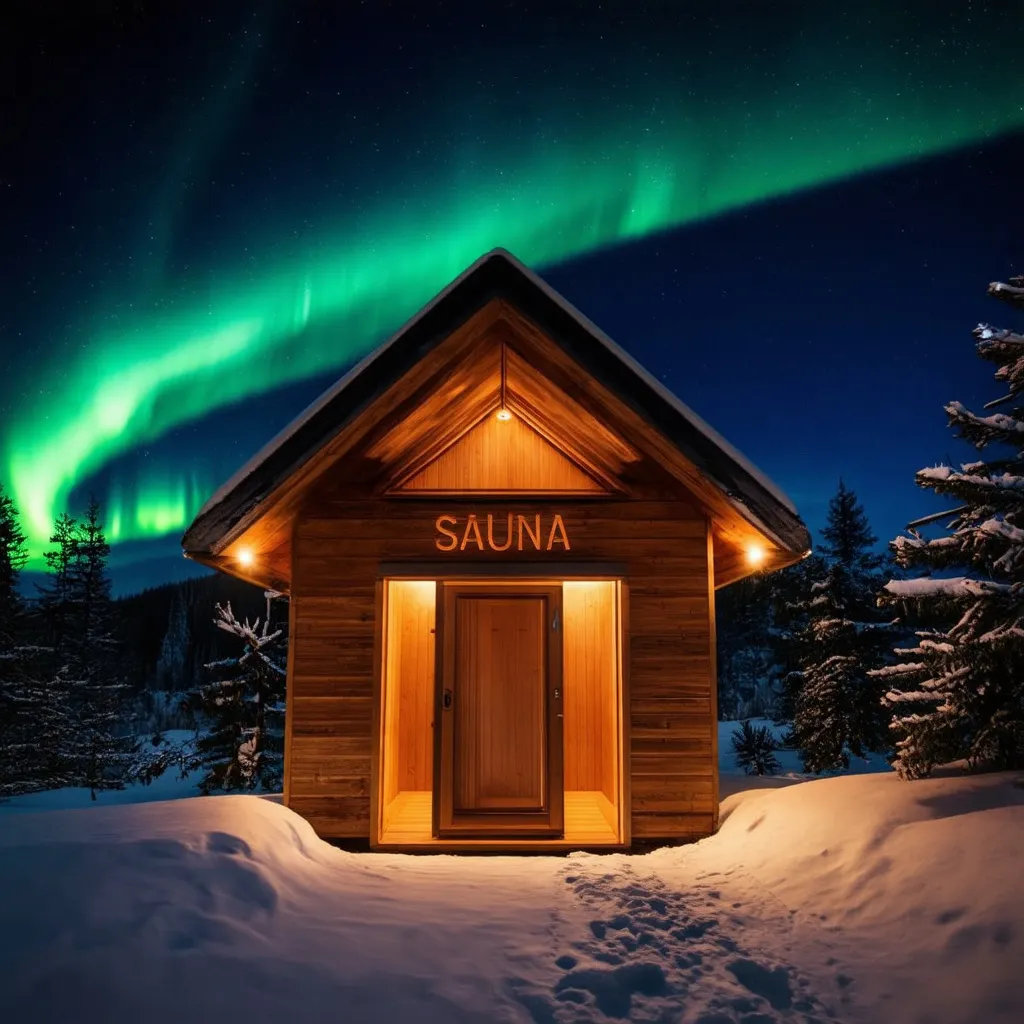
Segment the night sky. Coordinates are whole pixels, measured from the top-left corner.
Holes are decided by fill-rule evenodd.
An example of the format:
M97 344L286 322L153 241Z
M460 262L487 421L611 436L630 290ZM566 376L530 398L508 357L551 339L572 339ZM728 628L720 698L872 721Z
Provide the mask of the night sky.
M503 245L544 277L789 492L814 531L840 476L858 492L881 538L938 506L912 483L917 467L967 456L946 428L942 404L954 398L976 406L1000 393L969 334L979 320L1008 323L1010 311L985 296L986 282L1024 271L1024 8L1021 3L879 3L475 2L188 4L7 2L0 25L4 106L0 143L3 302L0 308L0 478L21 509L37 567L56 512L80 510L90 492L104 503L116 585L123 591L183 576L179 536L210 492L353 362L378 343L484 251Z

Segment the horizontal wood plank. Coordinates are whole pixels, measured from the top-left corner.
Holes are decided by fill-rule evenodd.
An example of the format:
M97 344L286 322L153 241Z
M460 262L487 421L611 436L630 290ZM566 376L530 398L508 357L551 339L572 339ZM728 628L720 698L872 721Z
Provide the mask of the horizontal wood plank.
M325 670L323 674L309 674L308 662L302 675L296 673L290 682L294 697L372 697L373 690L372 667L364 673L346 674L326 671L330 666L326 665L320 666Z
M632 779L632 805L634 812L658 811L667 813L690 812L711 812L714 786L710 777L670 775L643 775Z
M676 693L671 693L664 697L634 697L630 704L631 715L683 715L694 716L700 719L703 727L708 728L711 700L706 694L698 695L680 695Z
M368 752L370 741L370 726L372 714L372 697L296 697L293 702L293 736L324 736L347 737L364 741Z
M654 595L632 592L630 602L632 617L637 620L632 629L633 635L672 633L679 629L685 629L706 639L708 632L709 601L706 592L695 595Z
M668 753L660 752L633 752L630 757L630 772L634 783L638 776L651 775L657 776L676 775L695 777L711 777L714 767L706 752L700 753Z
M307 819L318 834L326 838L352 838L369 836L370 822L370 796L310 795L292 795L289 805L294 812Z
M630 744L630 755L643 754L655 754L664 755L684 754L703 757L710 760L711 752L711 735L700 737L688 737L666 731L641 737L631 735Z
M634 839L659 840L664 839L687 840L702 838L713 833L714 825L712 812L701 812L664 813L634 812L632 820L632 834Z

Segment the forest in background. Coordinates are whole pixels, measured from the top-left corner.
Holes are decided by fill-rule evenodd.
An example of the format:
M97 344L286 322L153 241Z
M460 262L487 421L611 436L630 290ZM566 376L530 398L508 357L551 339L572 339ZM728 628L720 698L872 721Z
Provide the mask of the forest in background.
M118 642L125 651L126 679L135 697L139 718L147 731L189 727L189 716L170 695L184 695L197 689L207 681L210 672L204 666L231 657L237 650L236 639L217 626L215 607L230 604L238 618L254 620L265 615L265 597L262 589L232 577L216 573L146 589L139 593L115 599Z
M919 469L915 482L945 501L946 509L913 523L882 552L856 495L840 481L814 553L793 567L770 575L757 573L717 594L719 715L729 720L766 716L788 725L787 741L798 750L806 772L841 771L867 752L885 752L904 778L927 776L936 765L962 760L971 768L999 769L1024 767L1024 449L1024 333L980 323L973 331L976 355L992 365L1005 392L975 413L954 400L943 407L952 430L988 459ZM287 616L284 598L214 574L113 600L107 566L108 552L99 505L93 500L81 518L59 515L45 555L48 571L34 594L26 595L19 584L28 555L17 509L0 487L0 796L70 785L97 790L150 779L167 770L202 771L201 791L279 787L283 750ZM774 771L773 734L747 725L733 738L739 764L753 773ZM989 294L1024 312L1024 277L989 285ZM142 741L189 729L193 738L175 745Z

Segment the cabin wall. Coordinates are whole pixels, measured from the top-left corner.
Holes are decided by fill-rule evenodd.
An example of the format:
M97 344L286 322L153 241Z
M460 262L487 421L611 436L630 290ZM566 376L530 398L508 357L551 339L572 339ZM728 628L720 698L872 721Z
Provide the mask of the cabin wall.
M712 832L715 821L715 695L707 519L689 505L675 501L555 501L412 499L349 501L320 498L307 504L295 521L291 598L294 623L288 717L289 771L287 802L325 838L370 836L372 729L375 686L376 586L382 563L443 563L454 577L471 564L493 564L496 575L515 562L544 563L544 575L562 579L561 564L606 563L621 567L627 583L623 651L628 723L630 793L626 794L633 840L698 837ZM571 548L517 551L438 550L435 522L443 514L462 522L471 513L485 516L490 510L503 522L508 511L550 520L555 511L562 516Z

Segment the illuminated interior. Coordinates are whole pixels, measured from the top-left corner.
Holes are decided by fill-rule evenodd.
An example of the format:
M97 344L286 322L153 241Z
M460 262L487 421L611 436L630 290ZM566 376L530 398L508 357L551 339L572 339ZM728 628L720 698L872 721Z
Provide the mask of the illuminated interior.
M622 836L622 769L620 631L620 584L613 580L563 582L563 724L564 836L552 844L592 847L619 844ZM379 845L428 845L439 841L432 836L434 744L435 611L436 585L434 580L390 580L386 584L379 804Z

